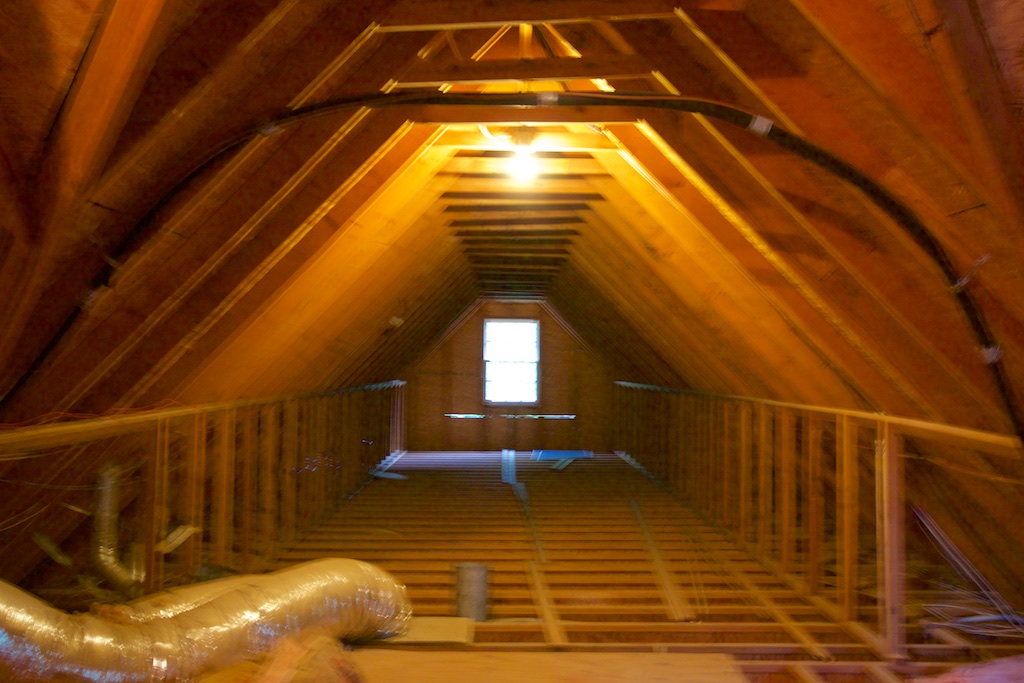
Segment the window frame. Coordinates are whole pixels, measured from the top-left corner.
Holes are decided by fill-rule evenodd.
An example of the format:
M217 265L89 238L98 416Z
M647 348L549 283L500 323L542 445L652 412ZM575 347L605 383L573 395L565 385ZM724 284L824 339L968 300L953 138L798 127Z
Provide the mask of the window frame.
M541 405L541 321L536 318L485 318L481 329L482 335L481 343L482 381L482 394L483 404L487 406L518 406L522 407L537 406ZM535 386L536 400L530 401L496 401L487 399L488 369L488 364L502 361L489 361L486 357L487 324L494 322L531 323L536 327L536 340L537 360L531 363L535 366Z

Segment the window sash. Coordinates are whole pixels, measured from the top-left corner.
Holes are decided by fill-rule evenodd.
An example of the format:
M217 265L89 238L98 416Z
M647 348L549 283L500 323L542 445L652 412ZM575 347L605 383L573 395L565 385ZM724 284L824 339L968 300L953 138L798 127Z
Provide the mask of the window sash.
M488 361L486 365L485 394L485 400L489 402L502 403L536 403L538 399L537 379L538 373L538 364L533 362L516 362Z
M539 362L539 321L503 321L487 320L485 324L484 347L484 359L490 361L508 361Z
M539 320L486 320L484 327L484 399L486 403L505 403L536 404L539 399Z

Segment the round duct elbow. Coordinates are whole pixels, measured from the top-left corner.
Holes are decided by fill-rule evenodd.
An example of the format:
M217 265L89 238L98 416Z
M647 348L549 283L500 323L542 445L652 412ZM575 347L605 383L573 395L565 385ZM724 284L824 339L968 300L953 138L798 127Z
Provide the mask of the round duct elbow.
M118 467L111 465L103 469L99 476L97 502L94 523L92 546L93 564L102 577L117 590L129 598L137 597L143 593L142 581L145 575L136 575L120 561L118 551L118 520L120 509L120 501L118 479L121 471Z

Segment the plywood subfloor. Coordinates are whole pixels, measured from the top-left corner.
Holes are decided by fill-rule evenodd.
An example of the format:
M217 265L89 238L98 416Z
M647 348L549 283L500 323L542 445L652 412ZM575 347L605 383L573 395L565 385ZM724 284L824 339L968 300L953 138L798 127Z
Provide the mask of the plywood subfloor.
M388 640L388 644L438 644L442 643L457 644L471 644L474 639L474 623L471 619L460 617L414 617L410 619L408 631L404 635L392 637Z
M453 683L457 681L471 681L478 683L603 683L748 683L730 656L721 654L526 652L413 652L367 649L350 653L366 683Z

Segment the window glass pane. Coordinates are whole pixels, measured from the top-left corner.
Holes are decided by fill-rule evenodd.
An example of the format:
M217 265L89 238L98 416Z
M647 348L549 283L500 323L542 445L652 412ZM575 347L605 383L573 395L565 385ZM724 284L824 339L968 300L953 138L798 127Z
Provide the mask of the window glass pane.
M539 325L538 321L486 321L484 339L484 360L530 361L536 363L539 359L538 337Z
M499 403L536 403L538 398L539 320L486 320L484 327L485 388L484 395L485 401Z
M537 365L533 363L505 363L492 361L487 363L487 369L485 387L485 400L493 402L537 402Z

